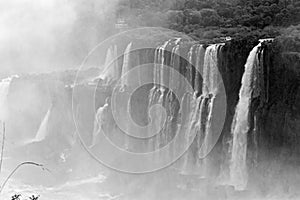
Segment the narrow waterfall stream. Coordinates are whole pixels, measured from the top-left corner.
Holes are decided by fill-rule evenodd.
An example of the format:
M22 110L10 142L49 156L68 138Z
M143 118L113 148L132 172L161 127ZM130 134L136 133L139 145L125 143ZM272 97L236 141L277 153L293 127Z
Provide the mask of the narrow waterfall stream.
M117 73L114 68L110 66L112 61L114 60L114 54L113 50L114 51L113 47L109 47L106 54L104 65L104 69L102 73L99 78L103 79L106 82L108 82L114 78L114 77Z
M52 106L51 106L46 113L40 125L36 135L32 142L40 142L42 141L47 137L48 133L48 125L49 119L51 112Z
M126 48L124 52L123 64L122 68L121 77L125 77L126 73L130 70L130 52L132 47L132 43L129 43ZM128 86L128 84L129 80L126 78L122 78L121 81L121 88L123 88L127 86Z

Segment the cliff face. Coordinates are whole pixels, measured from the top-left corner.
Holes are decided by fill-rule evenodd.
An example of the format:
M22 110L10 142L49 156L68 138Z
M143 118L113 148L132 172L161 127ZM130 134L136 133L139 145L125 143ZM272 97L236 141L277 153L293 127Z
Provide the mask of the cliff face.
M37 151L42 159L46 154L51 159L59 159L61 152L67 149L72 149L78 140L76 138L76 129L73 118L78 122L77 127L86 143L90 143L94 126L94 120L97 109L104 105L106 97L111 95L115 82L108 86L103 86L101 81L98 85L91 85L84 81L90 79L92 72L88 72L80 77L82 83L72 88L70 79L75 78L74 72L67 72L58 76L44 75L29 76L14 79L11 83L8 96L9 118L7 122L8 143L15 143L22 147L25 143L29 157ZM299 86L300 72L300 45L288 39L280 38L270 42L263 42L260 53L261 65L255 70L255 80L251 103L249 122L247 161L250 173L255 172L265 173L267 166L266 161L288 162L292 165L299 164L300 123L300 90ZM225 121L221 136L210 157L214 157L217 174L228 173L230 161L230 143L232 139L231 129L240 90L242 77L244 73L246 60L252 48L258 44L257 38L246 38L239 40L233 40L225 43L218 52L218 67L224 83L227 101L227 108ZM131 111L133 120L138 124L143 125L148 124L147 107L149 103L149 92L153 85L148 85L134 92L131 98ZM156 52L151 48L134 51L131 56L131 67L154 62ZM192 85L202 87L202 79L196 79L195 69L188 71L188 60L181 58L177 70L187 78ZM45 141L29 143L27 141L33 139L46 113L50 108L50 114ZM168 101L163 103L173 124L180 121L179 106L181 99L177 99L171 106ZM173 42L165 54L166 65L171 65ZM186 59L192 44L182 44L180 51ZM139 74L138 79L153 79L153 71L149 69L149 73ZM186 88L181 88L180 93L182 98ZM250 183L255 183L255 175L250 179ZM122 57L117 63L122 66Z
M299 117L300 112L299 101L299 94L300 90L299 85L300 76L299 72L300 60L299 47L292 46L288 46L288 39L279 39L265 46L264 64L263 69L265 73L264 80L266 86L264 91L263 89L259 98L260 102L256 112L260 113L262 121L260 123L261 130L260 139L262 144L266 145L266 149L273 153L278 154L277 150L281 148L287 149L291 153L299 153L299 146L298 148L299 140Z

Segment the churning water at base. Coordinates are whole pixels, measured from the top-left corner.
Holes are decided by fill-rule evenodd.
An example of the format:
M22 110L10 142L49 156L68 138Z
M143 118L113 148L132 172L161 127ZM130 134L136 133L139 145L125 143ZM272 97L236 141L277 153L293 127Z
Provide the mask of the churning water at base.
M245 65L245 71L242 78L242 85L239 94L239 99L238 103L236 107L235 113L232 125L232 132L233 138L231 152L230 175L230 183L234 186L236 190L245 190L247 186L248 177L246 160L247 152L247 134L249 130L249 112L251 101L251 97L253 89L253 79L255 67L259 65L258 53L261 43L252 49L248 57L247 61Z

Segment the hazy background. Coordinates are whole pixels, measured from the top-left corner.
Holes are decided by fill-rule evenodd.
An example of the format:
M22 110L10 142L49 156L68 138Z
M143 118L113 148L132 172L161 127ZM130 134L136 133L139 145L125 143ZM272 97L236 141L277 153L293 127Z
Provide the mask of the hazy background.
M0 78L13 74L32 73L36 73L67 69L68 68L75 68L79 66L86 55L95 45L114 32L115 15L114 10L117 0L41 0L37 1L33 0L0 0Z

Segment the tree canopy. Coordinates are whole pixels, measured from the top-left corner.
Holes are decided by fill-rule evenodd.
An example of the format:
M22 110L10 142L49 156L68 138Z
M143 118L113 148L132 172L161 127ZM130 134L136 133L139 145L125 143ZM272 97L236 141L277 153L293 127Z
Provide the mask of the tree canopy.
M222 36L230 34L234 36L237 33L245 34L245 32L253 32L271 37L279 34L281 28L299 24L300 20L300 0L121 0L119 5L127 12L121 14L128 22L131 26L161 26L183 32L196 37L204 37L200 33L207 31L211 32L218 30L216 34Z

